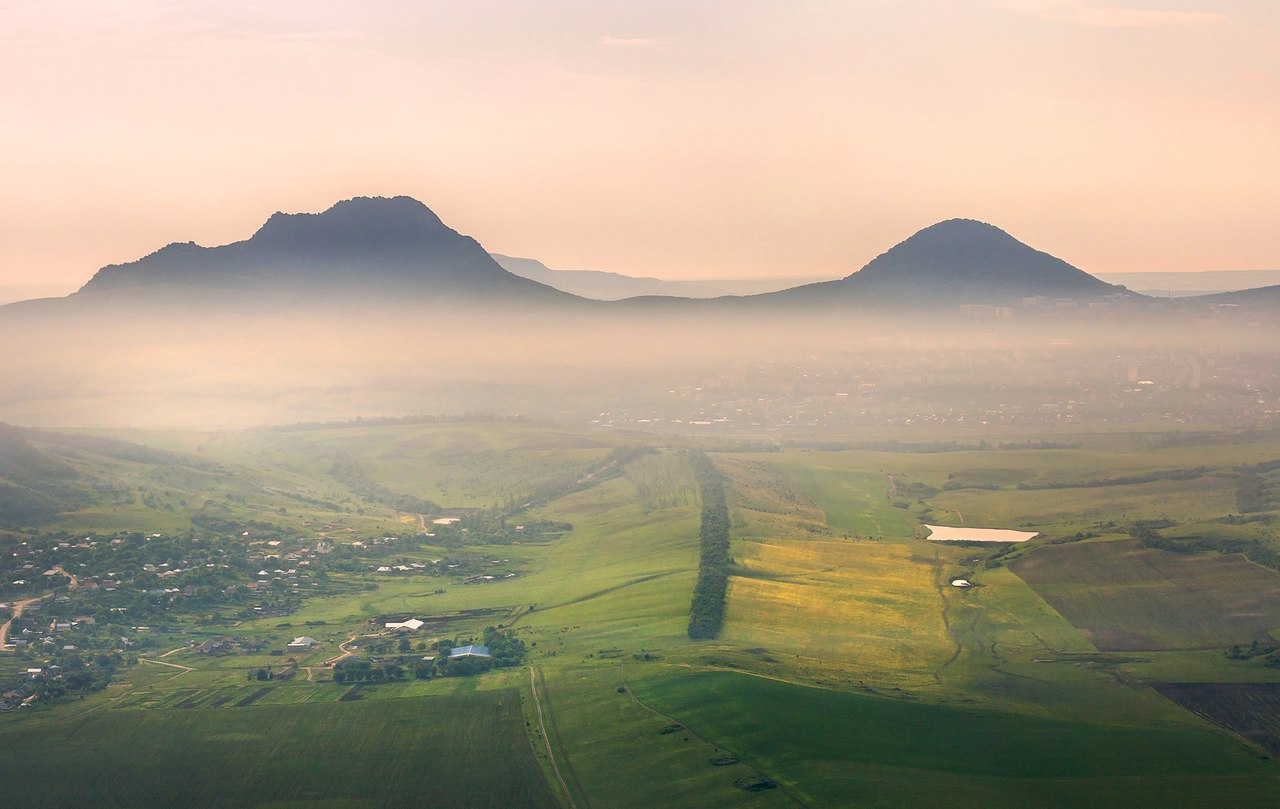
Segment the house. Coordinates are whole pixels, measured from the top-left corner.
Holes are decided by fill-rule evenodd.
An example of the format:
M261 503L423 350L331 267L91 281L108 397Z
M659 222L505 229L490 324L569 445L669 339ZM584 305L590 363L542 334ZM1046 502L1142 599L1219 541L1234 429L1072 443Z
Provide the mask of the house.
M286 649L290 651L306 651L315 647L319 643L316 639L306 636L302 636L294 639L286 645Z
M410 632L415 632L425 625L425 622L419 619L413 618L402 622L389 622L385 624L385 628L395 630L402 630Z
M491 658L488 647L482 645L468 645L451 649L448 659L457 659L470 657Z
M195 647L198 653L209 655L223 655L231 652L230 643L227 638L212 638L204 641Z

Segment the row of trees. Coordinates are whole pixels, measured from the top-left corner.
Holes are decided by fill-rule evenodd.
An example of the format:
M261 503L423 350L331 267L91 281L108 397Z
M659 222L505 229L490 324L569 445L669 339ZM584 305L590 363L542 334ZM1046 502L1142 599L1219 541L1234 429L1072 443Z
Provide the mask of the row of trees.
M721 629L732 560L729 550L729 519L722 477L705 453L698 451L689 455L702 501L700 536L701 553L698 578L692 599L688 632L690 639L714 639Z

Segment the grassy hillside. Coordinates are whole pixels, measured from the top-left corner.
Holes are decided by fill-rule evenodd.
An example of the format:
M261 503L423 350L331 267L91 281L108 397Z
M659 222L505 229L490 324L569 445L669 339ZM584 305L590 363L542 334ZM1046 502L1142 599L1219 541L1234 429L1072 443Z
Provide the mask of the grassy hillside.
M428 805L557 807L525 736L518 692L503 691L401 700L249 707L238 709L107 710L70 718L0 724L0 744L12 753L0 765L7 803L34 807L61 807L88 802L105 807L171 806L234 807L404 807Z
M672 806L917 806L939 798L959 806L1200 806L1218 800L1257 804L1280 785L1280 770L1243 736L1254 725L1197 714L1180 684L1280 683L1266 648L1277 642L1276 573L1239 555L1261 556L1276 543L1271 492L1280 443L1272 436L1171 442L1095 436L1078 448L947 452L708 452L723 482L730 526L730 572L723 629L714 640L689 640L690 603L698 573L701 494L687 445L535 425L482 423L345 425L301 429L98 437L22 436L31 451L56 462L59 473L106 483L113 493L0 539L31 566L22 598L44 596L29 648L0 653L0 680L16 684L29 666L63 659L39 641L55 620L89 614L97 623L53 632L52 639L91 650L119 655L109 687L0 713L0 742L13 751L4 780L25 780L24 804L55 805L70 793L33 787L73 760L91 776L75 786L106 805L396 805L425 795L449 805ZM342 657L411 669L439 643L467 643L500 624L528 649L522 665L473 676L338 684L331 663ZM921 522L1035 528L1046 536L1016 547L947 545L922 540ZM410 616L426 625L403 639L382 624ZM173 765L169 750L185 746L204 757L195 768ZM128 577L129 588L86 590L84 582ZM202 653L198 644L231 638L227 654ZM283 649L298 634L319 641L311 651ZM238 774L210 787L205 765ZM80 582L41 572L59 560ZM1253 657L1223 654L1257 639ZM212 790L204 803L188 797L194 786ZM144 763L129 771L126 750ZM118 785L109 774L136 772Z

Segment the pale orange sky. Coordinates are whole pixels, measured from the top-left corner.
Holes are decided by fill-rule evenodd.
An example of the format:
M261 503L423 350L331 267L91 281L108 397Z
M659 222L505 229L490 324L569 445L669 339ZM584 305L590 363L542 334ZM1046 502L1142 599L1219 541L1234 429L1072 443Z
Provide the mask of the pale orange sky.
M532 2L374 0L339 2L0 1L0 283L82 283L101 265L135 259L173 240L220 244L248 237L274 211L317 211L349 196L410 194L493 251L538 258L556 268L593 268L660 277L843 276L921 227L956 215L986 220L1091 272L1280 268L1280 4L1272 0L975 0Z

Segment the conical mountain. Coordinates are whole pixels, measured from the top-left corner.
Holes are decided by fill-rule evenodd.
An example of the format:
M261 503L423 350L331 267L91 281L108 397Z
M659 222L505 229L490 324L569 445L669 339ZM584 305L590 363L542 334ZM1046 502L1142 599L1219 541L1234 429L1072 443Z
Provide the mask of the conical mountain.
M931 306L986 303L1005 305L1030 297L1064 298L1086 300L1117 294L1128 294L1123 288L1108 284L1058 258L1028 246L996 226L970 219L952 219L927 227L869 262L860 270L840 280L809 285L761 297L774 299L855 302L870 304Z
M76 294L85 297L162 291L170 295L187 291L210 293L285 293L293 297L438 295L479 294L509 299L526 297L537 300L573 299L566 294L508 272L498 265L478 242L449 228L424 204L408 196L390 198L362 197L341 201L320 214L274 214L250 239L218 247L205 247L190 243L174 243L135 262L104 267Z

